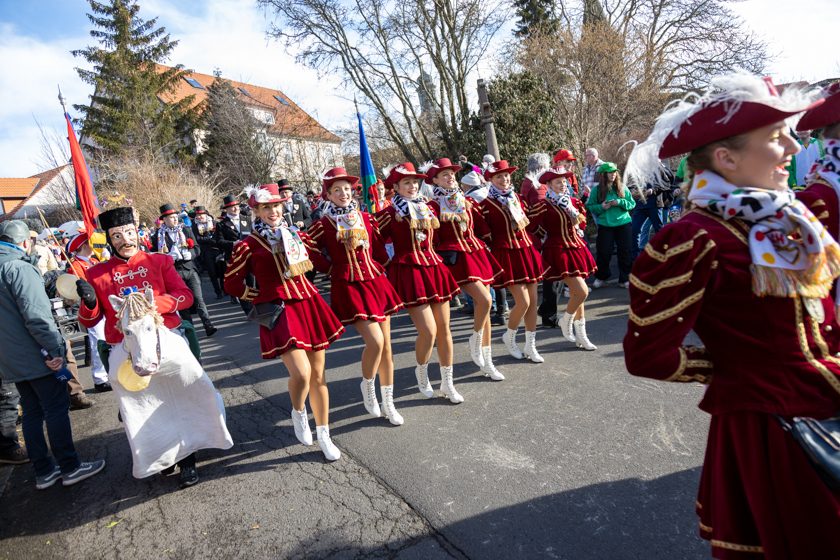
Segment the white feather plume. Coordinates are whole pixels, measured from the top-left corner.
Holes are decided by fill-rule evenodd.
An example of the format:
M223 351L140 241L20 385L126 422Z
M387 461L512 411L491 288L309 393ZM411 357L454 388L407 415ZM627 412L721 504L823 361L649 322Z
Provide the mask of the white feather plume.
M419 173L421 173L425 174L430 169L434 166L434 162L430 160L429 160L420 165L418 169Z
M382 168L382 170L383 176L387 178L391 173L398 165L399 164L394 164Z

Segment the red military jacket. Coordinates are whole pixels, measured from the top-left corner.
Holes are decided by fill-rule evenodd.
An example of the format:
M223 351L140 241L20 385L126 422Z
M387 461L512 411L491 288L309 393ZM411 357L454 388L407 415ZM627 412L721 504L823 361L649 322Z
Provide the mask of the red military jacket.
M823 224L834 239L837 240L840 233L840 201L834 188L826 183L820 181L816 181L809 184L806 189L795 193L797 198L805 204L811 211Z
M88 262L77 256L72 257L69 263L70 269L68 272L76 276L81 279L87 279L87 270L101 262L94 256L92 254Z
M476 230L481 235L486 235L488 230L477 204L468 197L465 201L467 210L466 215L468 219L465 229L462 229L460 222L440 220L440 227L435 237L434 246L437 251L453 251L471 253L486 249L486 244L476 236ZM440 215L440 205L436 200L428 203L436 215Z
M310 257L316 269L330 275L333 281L338 279L349 282L355 282L372 280L384 274L384 269L381 264L389 261L376 221L369 213L361 212L368 237L368 242L366 246L361 245L351 250L347 244L337 238L337 230L334 220L326 216L315 222L302 237L310 253Z
M509 213L504 206L488 196L480 204L481 214L487 226L489 232L491 249L519 249L533 246L534 242L530 234L524 230L515 230ZM523 206L523 212L528 208Z
M252 233L234 245L231 262L228 264L224 279L225 292L241 299L257 303L270 302L277 300L305 300L315 295L319 292L303 274L293 277L287 277L283 262L271 249L270 243L253 231ZM254 275L259 286L258 295L255 296L255 290L244 283L249 272Z
M630 318L624 344L626 365L630 374L668 381L685 382L695 381L710 384L699 407L712 414L749 411L795 416L827 417L836 414L840 408L840 341L833 303L829 297L815 302L822 309L826 320L821 323L809 313L802 298L758 297L752 293L751 260L747 243L749 226L740 220L725 221L703 210L696 209L661 230L637 258L630 279ZM693 329L705 345L701 347L684 346L684 339Z
M418 266L436 266L444 261L432 250L436 233L435 229L423 230L426 239L418 240L414 232L410 227L409 220L401 219L395 207L391 206L382 210L375 215L383 238L392 240L394 247L394 253L393 262ZM432 208L433 215L437 215Z
M163 316L165 326L171 330L181 325L181 319L176 311L190 308L193 303L193 294L175 270L173 259L167 255L146 253L139 251L127 261L115 255L106 262L90 267L87 271L87 280L94 288L97 298L97 304L93 309L89 309L82 303L79 309L79 322L86 327L92 328L105 316L105 340L110 344L117 344L123 340L123 334L116 328L117 322L116 314L108 300L108 296L113 295L121 296L122 289L132 287L142 292L148 287L152 287L158 312Z
M572 197L571 202L579 214L578 219L574 220L562 209L547 200L541 200L528 210L529 221L528 230L541 239L545 238L542 243L542 247L546 249L557 247L564 248L580 248L587 247L586 242L578 233L578 229L583 230L586 226L586 213L585 206L579 199Z

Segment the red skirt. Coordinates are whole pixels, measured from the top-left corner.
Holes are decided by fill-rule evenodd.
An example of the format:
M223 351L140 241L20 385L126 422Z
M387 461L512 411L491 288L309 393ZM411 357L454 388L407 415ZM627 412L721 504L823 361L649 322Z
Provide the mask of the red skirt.
M556 246L543 249L542 257L544 266L544 280L551 281L557 281L569 277L587 278L597 270L596 263L591 253L587 247L564 247Z
M365 320L379 322L384 322L388 316L402 309L404 305L396 291L385 276L381 275L369 281L351 282L340 279L331 279L331 307L343 325L350 324L358 320Z
M535 248L532 246L519 249L512 249L494 248L491 252L502 268L502 272L493 282L493 288L500 288L515 284L528 284L542 281L542 260Z
M406 308L415 307L427 304L449 301L461 291L454 278L445 265L439 264L432 266L421 266L397 263L390 263L388 271L388 278L403 301Z
M261 350L263 359L271 359L279 356L293 348L297 348L309 351L325 349L344 332L344 328L334 313L318 293L309 298L301 300L292 300L284 301L285 309L272 330L263 326L259 326L260 342Z
M487 249L480 249L472 253L464 252L458 252L456 261L454 265L446 265L459 286L468 283L475 282L479 282L485 285L490 285L502 272L501 266Z
M712 416L707 447L696 507L700 520L700 536L712 542L712 557L725 560L764 558L768 560L796 558L818 559L840 558L840 494L832 492L819 477L802 450L790 435L783 431L777 420L767 413L740 412Z

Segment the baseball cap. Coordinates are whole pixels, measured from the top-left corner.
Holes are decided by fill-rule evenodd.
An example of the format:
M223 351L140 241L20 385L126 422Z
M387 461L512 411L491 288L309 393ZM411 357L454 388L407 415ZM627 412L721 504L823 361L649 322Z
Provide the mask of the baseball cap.
M0 239L6 240L7 239L16 244L22 243L22 242L30 238L30 231L28 226L21 220L12 220L0 223Z

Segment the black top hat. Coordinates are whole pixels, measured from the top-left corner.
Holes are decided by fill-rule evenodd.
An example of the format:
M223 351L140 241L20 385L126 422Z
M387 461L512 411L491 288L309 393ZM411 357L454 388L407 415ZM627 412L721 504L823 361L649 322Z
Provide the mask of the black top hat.
M222 209L227 208L234 206L238 206L239 203L238 198L234 195L225 195L223 200Z
M277 183L278 186L280 191L285 190L292 190L293 188L290 184L290 182L286 179L280 179Z
M106 233L110 228L133 224L135 221L133 208L129 207L118 207L100 213L98 218L100 226Z
M194 207L194 211L196 215L202 214L206 214L208 213L205 207L200 205Z
M160 217L162 218L165 216L176 214L178 213L178 211L173 204L167 203L160 207Z

